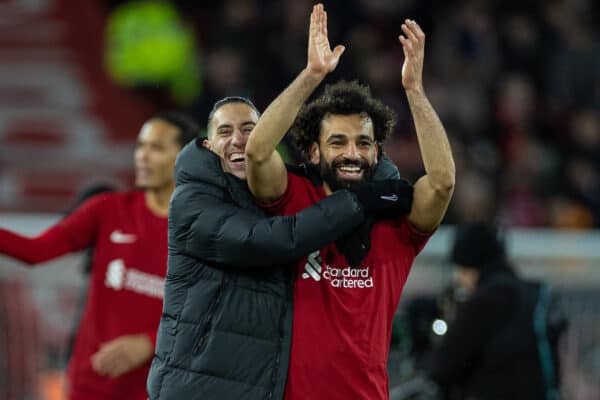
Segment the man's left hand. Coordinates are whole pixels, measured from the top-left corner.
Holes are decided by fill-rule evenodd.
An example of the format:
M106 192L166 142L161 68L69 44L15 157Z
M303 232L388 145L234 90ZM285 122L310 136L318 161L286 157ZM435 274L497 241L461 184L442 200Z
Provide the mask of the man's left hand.
M402 45L405 58L402 70L402 82L405 90L422 91L422 75L424 55L425 35L417 23L413 20L406 19L401 28L404 34L399 36L399 40Z
M153 356L153 346L149 337L144 334L139 334L135 335L128 335L122 336L101 345L99 350L91 357L92 368L100 375L106 375L114 378L129 372L146 363Z

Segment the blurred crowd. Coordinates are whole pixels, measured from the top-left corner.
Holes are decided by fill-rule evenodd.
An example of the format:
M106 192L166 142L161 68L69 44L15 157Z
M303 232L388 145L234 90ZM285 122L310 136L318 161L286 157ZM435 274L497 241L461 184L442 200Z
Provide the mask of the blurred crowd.
M358 79L398 112L398 124L394 136L386 143L385 151L398 165L404 177L414 180L423 173L414 130L401 82L402 51L397 39L402 21L410 17L420 23L427 35L425 66L425 89L444 123L452 142L457 168L456 191L445 223L457 223L499 216L510 225L522 227L550 227L564 229L600 228L600 42L597 24L600 5L592 0L516 1L463 0L450 2L431 0L324 0L329 18L329 34L332 45L344 44L347 48L338 68L327 81ZM182 106L203 122L215 100L233 94L250 96L261 110L290 82L305 65L308 21L312 0L231 0L194 2L171 1L185 26L193 31L198 88L193 97L177 97L159 84L140 85L135 90L156 102L157 107ZM132 2L104 0L109 15ZM292 161L299 161L292 148L289 153Z

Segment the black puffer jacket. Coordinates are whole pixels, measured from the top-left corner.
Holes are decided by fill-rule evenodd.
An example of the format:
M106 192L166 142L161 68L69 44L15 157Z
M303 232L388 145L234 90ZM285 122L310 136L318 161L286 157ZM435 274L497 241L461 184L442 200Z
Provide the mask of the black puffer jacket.
M364 221L364 216L354 195L344 190L329 196L318 204L301 212L295 216L266 218L262 210L257 207L244 182L222 171L219 158L196 143L190 143L181 151L176 164L176 189L171 201L169 223L169 259L165 288L163 314L159 329L156 349L148 381L149 399L203 399L283 399L291 341L293 283L292 271L295 261L354 229Z

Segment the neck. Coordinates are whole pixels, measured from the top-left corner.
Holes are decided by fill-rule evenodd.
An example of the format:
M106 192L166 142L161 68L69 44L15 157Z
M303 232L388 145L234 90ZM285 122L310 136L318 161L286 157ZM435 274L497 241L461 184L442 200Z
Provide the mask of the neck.
M155 189L147 189L145 192L145 200L146 204L151 211L156 215L164 217L168 216L169 203L172 193L174 189L174 184L170 184L164 187Z
M330 187L327 183L328 182L323 182L323 187L326 195L328 196L332 194L333 192Z

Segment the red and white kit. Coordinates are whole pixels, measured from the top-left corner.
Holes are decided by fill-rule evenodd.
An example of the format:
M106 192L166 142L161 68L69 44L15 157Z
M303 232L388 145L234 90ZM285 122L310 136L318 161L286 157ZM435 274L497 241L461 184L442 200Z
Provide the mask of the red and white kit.
M57 224L35 238L29 238L0 229L0 252L29 263L43 262L67 253L78 251L91 246L95 247L88 298L76 338L72 357L69 364L68 375L71 394L69 398L75 400L116 399L146 400L146 381L150 363L117 378L102 377L93 371L90 359L102 344L123 335L146 333L154 344L162 309L163 286L167 263L167 218L155 215L146 206L144 193L140 191L133 192L101 194L89 200Z
M371 232L371 249L359 268L352 268L333 243L301 260L298 265L294 296L294 315L291 354L285 400L378 399L388 399L387 361L390 343L392 322L402 291L415 257L423 248L431 235L417 232L405 218L395 220L376 222ZM270 213L278 215L290 215L314 204L326 196L322 186L315 186L306 178L288 173L288 187L283 197L266 208Z

